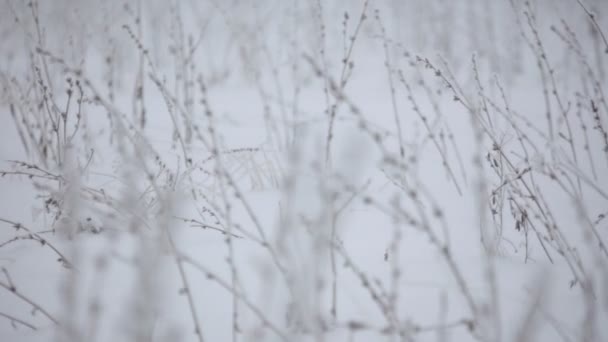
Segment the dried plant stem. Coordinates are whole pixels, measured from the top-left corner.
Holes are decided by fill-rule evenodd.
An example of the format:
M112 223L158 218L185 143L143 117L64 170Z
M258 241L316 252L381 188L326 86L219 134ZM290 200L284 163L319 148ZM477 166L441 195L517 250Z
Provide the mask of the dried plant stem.
M403 136L400 117L397 102L396 95L396 91L392 74L393 72L389 48L389 42L385 28L382 22L380 17L379 10L376 10L375 17L377 21L381 31L383 41L383 45L385 61L384 63L387 72L388 82L390 90L392 110L393 110L393 115L396 127L399 147L399 154L401 159L405 159L405 152Z
M32 239L39 242L43 245L45 245L52 249L59 257L58 261L60 262L68 268L72 268L73 264L52 244L46 239L38 234L39 233L34 232L28 228L17 222L16 222L2 218L0 218L0 222L3 222L12 225L16 230L22 229L31 235Z
M441 157L443 166L447 170L448 174L455 186L459 195L463 194L455 175L451 168L447 159L446 153L437 140L436 135L433 131L428 122L428 118L422 114L418 105L416 101L411 87L406 80L402 70L398 70L399 79L406 89L408 93L408 99L412 105L414 111L418 116L423 123L431 140L439 153Z
M370 0L366 0L363 5L362 11L354 31L353 35L346 40L348 14L345 14L344 29L344 36L346 41L348 41L348 47L342 60L342 69L340 74L339 83L340 88L343 92L346 86L354 65L352 61L352 55L356 41L364 21L367 19L367 8ZM341 101L336 101L331 107L330 112L327 137L326 140L326 163L328 163L331 158L331 143L334 137L334 128L336 115ZM325 86L327 90L327 80L325 80Z
M1 312L0 311L0 316L5 318L9 320L12 323L17 323L30 329L35 331L38 330L36 327L29 323L25 321L8 314Z
M226 281L218 277L212 272L204 266L194 259L184 254L180 254L179 258L185 262L186 262L201 272L209 279L213 281L229 292L235 297L242 301L260 320L264 326L268 327L273 332L284 341L289 341L288 336L278 327L267 318L261 309L256 306L249 298L248 296L232 286Z
M596 19L596 18L595 14L590 11L583 3L581 0L576 0L579 5L584 11L587 15L601 36L605 46L605 48L604 52L608 55L608 41L604 33Z
M52 315L38 304L33 301L20 292L14 285L5 283L0 281L0 287L2 287L33 307L35 310L40 312L56 325L59 325L59 321Z
M175 258L178 269L184 288L184 292L188 300L188 303L193 322L195 326L195 333L197 337L199 342L204 342L203 331L202 331L192 292L186 273L183 266L183 263L179 256L171 233L170 228L166 229L167 238L169 242L172 252Z

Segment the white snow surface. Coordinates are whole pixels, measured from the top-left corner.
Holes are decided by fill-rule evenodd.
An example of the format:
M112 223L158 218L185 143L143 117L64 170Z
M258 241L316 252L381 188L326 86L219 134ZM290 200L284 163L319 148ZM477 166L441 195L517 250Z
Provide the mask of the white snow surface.
M608 126L607 83L608 45L601 35L608 32L608 7L603 0L471 1L418 0L406 1L252 1L32 1L5 1L0 12L0 265L0 341L608 341L608 219L608 144L602 134Z

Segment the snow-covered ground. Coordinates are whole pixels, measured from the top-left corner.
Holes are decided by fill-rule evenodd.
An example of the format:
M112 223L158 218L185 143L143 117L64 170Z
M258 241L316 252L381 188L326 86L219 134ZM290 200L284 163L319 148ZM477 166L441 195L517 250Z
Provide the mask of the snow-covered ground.
M608 41L608 3L603 0L502 0L212 1L5 1L0 12L0 276L0 341L608 341L608 186Z

